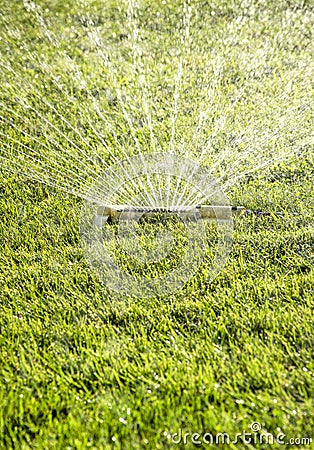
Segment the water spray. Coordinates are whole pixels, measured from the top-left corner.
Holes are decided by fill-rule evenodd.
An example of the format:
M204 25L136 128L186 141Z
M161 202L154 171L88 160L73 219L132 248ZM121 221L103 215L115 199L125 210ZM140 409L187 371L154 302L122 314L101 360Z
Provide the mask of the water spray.
M266 170L291 156L298 157L312 139L308 132L313 112L308 100L312 97L313 64L307 51L303 53L304 63L280 72L274 70L265 77L270 65L277 67L278 53L268 46L245 56L238 69L244 73L240 83L230 86L228 68L232 59L243 53L219 52L222 47L238 38L239 25L237 19L218 42L218 52L208 52L196 42L190 25L191 13L190 7L183 10L182 28L163 44L164 49L160 62L151 57L156 41L147 39L144 46L134 1L129 3L125 46L126 58L122 61L121 48L103 38L103 31L84 15L84 28L79 36L88 50L82 53L82 68L63 47L68 30L61 40L47 24L35 4L27 2L27 9L38 23L50 49L49 55L36 51L23 33L14 33L9 52L1 52L0 63L3 84L6 88L0 106L0 169L30 178L84 199L80 220L80 241L86 261L108 288L122 295L140 297L152 297L172 294L183 287L201 268L208 284L222 271L231 252L234 216L279 217L280 213L251 210L243 206L233 206L225 194L242 179L262 169ZM168 67L177 67L173 79L161 84L159 68L168 72ZM58 65L50 55L53 49L63 67L62 77ZM93 76L87 75L91 54L93 59ZM153 226L138 227L136 222L151 221ZM106 88L98 89L98 78ZM247 95L256 89L256 97ZM180 51L172 53L177 43ZM160 120L160 111L166 120Z

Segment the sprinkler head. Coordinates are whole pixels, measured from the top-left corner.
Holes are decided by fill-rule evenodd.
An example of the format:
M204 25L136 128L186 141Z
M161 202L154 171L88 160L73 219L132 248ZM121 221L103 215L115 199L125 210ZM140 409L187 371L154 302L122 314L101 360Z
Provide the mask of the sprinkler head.
M135 207L127 205L109 207L104 205L98 207L96 216L94 222L95 225L100 226L107 222L110 223L117 223L121 220L124 221L155 218L161 218L177 216L188 219L195 220L202 219L215 221L217 220L221 222L225 221L229 221L231 216L243 213L246 209L242 206L230 206L208 205L187 206L179 207L169 207L171 208L158 207L154 208L150 207Z

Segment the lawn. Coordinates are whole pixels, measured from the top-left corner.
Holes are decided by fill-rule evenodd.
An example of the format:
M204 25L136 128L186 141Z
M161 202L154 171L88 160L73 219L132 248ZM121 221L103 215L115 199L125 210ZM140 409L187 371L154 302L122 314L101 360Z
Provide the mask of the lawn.
M178 0L142 0L134 11L118 1L38 0L39 8L33 8L31 1L3 0L0 13L0 216L0 449L115 449L212 448L249 449L314 448L314 274L313 129L314 71L313 54L314 5L311 0L212 0L191 0L191 11ZM268 216L242 216L235 219L232 251L224 268L210 284L206 279L206 263L182 289L171 295L147 298L129 297L109 289L87 263L80 245L80 222L83 186L104 170L94 158L96 150L108 166L126 155L137 156L136 142L143 152L169 150L197 161L201 152L205 166L212 166L232 204L243 205L248 209L281 213ZM173 139L173 97L181 91ZM204 108L207 123L195 133L199 110ZM206 432L214 437L223 432L217 441L207 445L202 439ZM152 135L146 108L154 111L154 142ZM32 148L39 152L37 160L26 157ZM184 76L177 78L181 60ZM140 31L140 46L133 40ZM191 15L188 38L186 20ZM167 264L157 269L167 271ZM51 166L44 165L48 156Z

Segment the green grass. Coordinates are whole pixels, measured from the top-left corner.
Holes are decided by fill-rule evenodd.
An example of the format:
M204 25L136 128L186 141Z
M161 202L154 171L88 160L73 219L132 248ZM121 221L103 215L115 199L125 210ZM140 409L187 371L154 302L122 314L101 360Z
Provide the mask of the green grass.
M2 170L0 178L0 344L0 446L4 449L132 449L193 448L192 443L175 445L168 436L175 433L229 433L231 440L242 431L250 432L250 423L259 422L265 432L286 435L285 442L298 437L314 438L314 322L313 147L309 145L271 170L266 169L242 179L228 193L232 202L253 209L282 212L282 217L236 219L233 250L226 266L212 284L206 283L202 272L189 281L181 291L167 298L140 299L123 297L108 290L87 265L80 246L79 228L82 200L41 184L23 175ZM256 164L259 144L262 152L283 152L298 145L297 138L310 135L314 129L311 110L300 116L290 114L288 126L271 144L263 144L259 134L274 121L285 103L276 103L275 99L292 77L296 80L285 104L292 106L313 102L313 40L314 14L312 1L261 1L215 0L210 2L195 0L194 5L199 14L194 16L192 53L187 60L187 66L194 68L186 85L184 113L178 124L178 141L193 138L194 104L201 104L203 92L196 83L211 75L216 82L205 135L212 136L220 116L226 119L224 131L213 137L215 149L232 148L232 139L245 130L255 156L245 162L250 166ZM77 101L66 104L44 74L39 71L38 89L85 134L91 146L100 147L83 118L79 116L79 104L89 101L84 90L79 88L60 52L52 45L18 0L5 0L1 17L0 50L5 61L10 61L19 75L26 66L25 78L1 71L1 101L23 115L25 109L14 101L16 95L26 95L27 84L36 74L36 65L18 45L20 39L29 46L30 54L42 55ZM182 12L181 1L142 1L138 20L144 30L143 45L148 55L149 78L153 86L160 126L156 128L158 142L163 149L169 141L170 110L165 93L174 94L173 77L176 71L172 53ZM110 85L110 73L103 73L96 56L88 46L86 22L80 19L85 10L74 1L41 1L44 15L59 39L60 48L66 50L81 68L96 96L104 92L107 100L103 107L130 152L133 144L116 102L114 87ZM130 69L129 40L125 35L125 17L118 1L103 2L96 0L84 7L104 37L115 64L124 67L116 83L129 89L130 112L141 102ZM21 148L13 145L9 135L25 144L33 145L6 122L1 121L2 141L11 144L10 151L16 156ZM30 115L29 134L36 133L44 141L44 125L37 115ZM267 444L239 444L203 446L210 448L270 448ZM228 111L227 106L240 89L244 91L243 100ZM137 123L138 136L144 147L149 130ZM43 114L50 114L45 105L30 92L30 98ZM223 62L218 78L213 76L218 54ZM52 131L52 136L65 146L70 144ZM119 147L112 142L111 152L120 157ZM61 129L65 124L55 115L52 119ZM289 448L289 444L276 443L271 448ZM230 162L236 161L238 153L231 153ZM165 57L154 61L162 49ZM11 114L5 109L0 113L8 118ZM199 147L189 152L196 158ZM91 118L96 121L98 115L91 110ZM314 448L314 443L297 447ZM107 161L112 157L102 149Z

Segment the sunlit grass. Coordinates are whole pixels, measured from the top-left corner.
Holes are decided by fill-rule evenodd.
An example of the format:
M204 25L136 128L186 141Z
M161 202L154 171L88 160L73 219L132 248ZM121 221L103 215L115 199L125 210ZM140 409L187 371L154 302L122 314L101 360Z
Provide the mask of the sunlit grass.
M226 189L232 203L256 209L283 213L281 217L243 217L236 219L233 251L223 272L210 284L205 281L206 264L179 293L168 298L132 299L110 292L86 263L80 247L79 229L82 200L41 184L18 173L0 172L0 264L1 332L0 405L1 444L3 448L40 449L172 448L169 436L181 429L189 433L226 432L232 437L256 422L276 437L280 429L289 438L300 436L313 437L313 241L313 151L310 137L313 129L311 104L313 96L312 32L314 20L311 2L227 2L217 0L210 5L196 0L192 32L195 42L187 59L188 70L176 135L178 152L197 159L205 141L212 138L204 159L209 168L217 153L226 150L227 157L214 169L217 177L236 166L239 154L245 154L238 169L257 165L259 148L262 155L295 153L273 168L250 174ZM83 7L73 1L41 2L43 14L60 40L61 50L57 50L19 1L4 1L0 49L5 61L10 61L19 75L26 64L25 80L2 69L1 115L11 121L10 109L29 118L25 130L46 144L54 162L52 139L68 150L71 144L18 102L14 96L26 97L27 91L36 108L74 139L78 137L39 99L42 94L85 136L84 152L102 148L102 156L109 165L123 156L113 138L108 150L101 146L91 128L91 123L110 140L110 134L91 106L91 99L64 60L64 48L82 70L94 95L108 100L100 105L130 154L137 152L108 75L100 66L87 34L91 27L99 29L115 65L126 75L117 82L129 100L129 113L143 103L129 65L131 43L127 35L124 11L119 2L93 2ZM182 16L180 1L141 2L138 24L143 26L143 48L147 49L149 79L153 86L156 118L154 131L158 150L169 148L174 79L179 56L173 43L178 37L175 27ZM17 44L22 36L32 56L41 55L75 101L66 100L42 70L38 70L39 97L33 97L28 81L35 81L36 66ZM212 91L207 109L207 125L192 146L195 127L204 90L206 78ZM9 143L13 155L20 151L9 136L28 146L35 143L12 127L9 122L1 121L2 142ZM151 150L149 128L140 122L136 123L137 136L144 149ZM280 116L285 116L284 128L264 143L264 132L278 129ZM126 269L131 263L121 249L116 249ZM288 110L305 104L309 109L299 114ZM73 160L61 164L73 170ZM166 262L155 270L167 271ZM179 246L172 256L181 255ZM280 101L277 96L287 91Z

